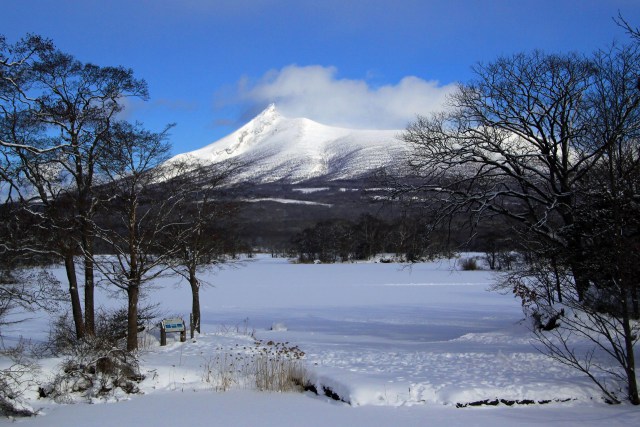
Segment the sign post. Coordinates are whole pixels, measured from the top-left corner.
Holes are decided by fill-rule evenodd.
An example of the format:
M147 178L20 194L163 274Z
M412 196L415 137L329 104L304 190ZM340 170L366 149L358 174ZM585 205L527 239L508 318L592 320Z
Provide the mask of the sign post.
M184 321L182 318L171 318L162 320L160 325L161 335L161 340L160 345L165 347L166 343L166 334L169 332L180 332L180 341L185 343L186 339L186 329Z

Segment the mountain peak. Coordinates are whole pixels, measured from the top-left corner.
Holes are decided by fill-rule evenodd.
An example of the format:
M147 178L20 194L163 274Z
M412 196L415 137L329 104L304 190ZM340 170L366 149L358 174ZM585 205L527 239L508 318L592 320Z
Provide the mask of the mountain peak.
M268 121L272 121L278 118L282 117L282 116L276 107L275 103L271 103L260 113L252 120Z
M366 175L378 169L396 165L403 157L407 147L395 137L399 131L359 130L327 126L304 118L287 118L281 115L276 106L272 103L245 125L220 140L198 150L176 156L178 158L194 158L212 164L233 158L241 164L250 165L234 180L259 183L279 181L286 182L301 182L306 180L320 178L329 180L344 179L352 179Z

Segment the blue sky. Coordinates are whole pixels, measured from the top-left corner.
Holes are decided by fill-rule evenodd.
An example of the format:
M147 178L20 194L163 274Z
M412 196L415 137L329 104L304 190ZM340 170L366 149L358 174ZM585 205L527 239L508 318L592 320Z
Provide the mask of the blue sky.
M627 42L626 34L611 21L620 11L633 25L640 26L640 0L244 0L3 0L0 18L0 32L12 43L29 32L51 37L58 47L85 62L129 67L149 84L151 99L147 103L129 102L127 117L143 121L148 128L159 131L166 123L177 123L171 138L174 154L205 146L237 128L273 101L284 114L291 117L303 116L328 124L348 127L401 129L417 115L437 110L455 82L470 80L472 64L491 61L498 56L537 49L553 52L577 51L586 53L609 46L613 41Z

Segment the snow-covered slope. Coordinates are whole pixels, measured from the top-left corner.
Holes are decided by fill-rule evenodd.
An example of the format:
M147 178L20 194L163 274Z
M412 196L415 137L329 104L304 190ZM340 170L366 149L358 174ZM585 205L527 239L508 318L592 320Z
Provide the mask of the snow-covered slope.
M397 168L403 166L407 147L397 136L402 132L398 130L358 130L332 127L321 124L305 118L285 118L272 103L269 107L248 123L233 133L203 148L176 156L170 162L188 159L197 161L204 164L212 164L232 159L246 166L236 180L262 183L280 181L294 183L316 178L324 178L329 180L361 178L380 168Z

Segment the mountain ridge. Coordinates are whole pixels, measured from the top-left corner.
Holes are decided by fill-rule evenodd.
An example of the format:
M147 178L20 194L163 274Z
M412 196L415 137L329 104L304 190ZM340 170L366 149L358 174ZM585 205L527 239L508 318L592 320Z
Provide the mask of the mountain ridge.
M175 156L168 162L188 161L206 166L227 161L233 161L244 165L233 181L260 183L279 182L295 184L310 180L329 180L360 179L381 169L403 169L409 149L399 138L400 130L374 130L352 129L328 126L306 118L287 118L278 111L275 104L271 104L253 119L230 134L202 148Z

